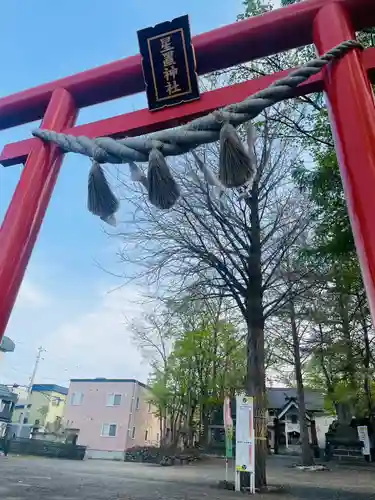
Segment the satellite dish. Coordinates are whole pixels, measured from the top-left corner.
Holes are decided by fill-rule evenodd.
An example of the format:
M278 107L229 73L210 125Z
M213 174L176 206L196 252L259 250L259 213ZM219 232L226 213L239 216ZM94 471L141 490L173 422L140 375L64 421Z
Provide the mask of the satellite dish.
M0 352L13 352L15 349L15 343L8 337L6 336L5 335L0 343Z

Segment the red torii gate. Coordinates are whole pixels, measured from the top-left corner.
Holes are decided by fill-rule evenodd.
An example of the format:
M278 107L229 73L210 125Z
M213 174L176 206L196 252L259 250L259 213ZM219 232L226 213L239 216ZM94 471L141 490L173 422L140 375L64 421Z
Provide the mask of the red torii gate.
M154 113L142 110L75 127L75 122L80 108L137 93L145 90L140 56L137 55L0 99L0 130L5 129L42 118L42 128L93 138L101 136L121 137L138 135L176 126L221 107L239 101L268 86L274 81L286 75L287 71L204 93L200 100ZM375 319L375 103L370 81L375 82L375 47L363 51L353 50L332 66L296 89L295 96L326 90L329 102L331 118L351 222L373 319ZM279 52L313 43L321 54L346 40L355 39L355 32L375 25L375 0L308 0L297 4L220 28L193 38L198 74L204 74ZM63 154L57 147L32 138L5 146L0 156L0 163L4 166L26 163L0 230L0 341L4 333L61 167Z

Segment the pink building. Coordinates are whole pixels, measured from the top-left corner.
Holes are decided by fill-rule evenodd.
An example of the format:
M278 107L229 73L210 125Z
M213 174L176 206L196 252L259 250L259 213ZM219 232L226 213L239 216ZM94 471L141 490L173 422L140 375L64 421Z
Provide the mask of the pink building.
M153 414L155 410L149 402L150 394L146 385L134 379L114 379L98 378L94 379L71 379L64 415L65 427L79 429L78 439L77 443L87 446L87 458L123 459L125 451L133 446L154 445L159 444L159 419Z

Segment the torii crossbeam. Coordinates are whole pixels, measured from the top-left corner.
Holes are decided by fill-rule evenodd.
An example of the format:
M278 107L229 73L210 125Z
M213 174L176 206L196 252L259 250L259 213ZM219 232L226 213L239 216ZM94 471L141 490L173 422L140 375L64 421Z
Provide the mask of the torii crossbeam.
M286 75L287 71L205 93L200 100L154 113L142 110L75 127L75 122L80 108L144 91L141 60L137 55L0 99L0 130L43 118L41 128L93 138L103 136L118 137L139 135L175 126L229 104L240 101ZM355 49L327 70L312 78L295 90L295 97L325 90L329 101L330 113L351 222L373 319L375 315L375 114L374 97L370 82L375 82L375 47L361 52ZM204 74L314 42L320 54L347 40L355 39L355 32L375 25L375 0L308 0L303 2L220 28L193 38L198 74ZM61 167L63 154L57 147L34 138L6 145L0 155L0 162L4 167L21 163L25 166L0 230L0 341L4 333Z

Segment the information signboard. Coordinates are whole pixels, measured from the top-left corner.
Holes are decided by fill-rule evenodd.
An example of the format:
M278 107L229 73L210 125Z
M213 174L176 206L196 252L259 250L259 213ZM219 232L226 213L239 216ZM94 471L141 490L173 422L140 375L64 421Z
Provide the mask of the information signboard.
M250 492L254 494L255 483L254 479L255 469L255 450L254 427L254 411L253 398L248 396L241 395L236 397L236 490L240 490L240 472L246 472L250 473Z
M370 455L370 444L367 426L358 426L357 429L359 440L363 442L363 446L362 451L363 455L368 456Z

